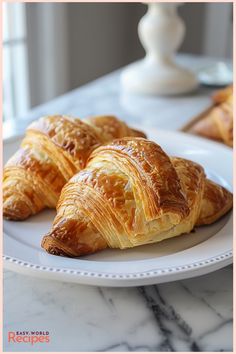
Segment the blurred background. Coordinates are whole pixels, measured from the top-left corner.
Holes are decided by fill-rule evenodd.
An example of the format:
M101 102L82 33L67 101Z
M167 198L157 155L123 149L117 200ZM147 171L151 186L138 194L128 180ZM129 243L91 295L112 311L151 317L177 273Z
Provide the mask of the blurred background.
M3 5L3 120L7 121L24 115L30 108L40 104L140 58L145 54L137 35L137 26L140 19L147 10L147 6L139 3L5 3ZM196 54L220 58L232 58L232 3L186 3L179 8L179 13L186 25L186 35L179 52Z

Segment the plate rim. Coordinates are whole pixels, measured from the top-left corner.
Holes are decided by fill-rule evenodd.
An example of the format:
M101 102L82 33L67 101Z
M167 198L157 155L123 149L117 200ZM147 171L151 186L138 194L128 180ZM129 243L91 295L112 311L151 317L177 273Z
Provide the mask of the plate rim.
M30 275L42 277L58 279L64 281L74 282L82 284L112 286L135 286L145 284L161 283L197 276L209 273L215 270L219 269L232 263L233 259L233 253L232 248L213 257L204 259L199 262L192 262L176 267L165 267L153 269L141 272L135 272L123 274L91 271L86 271L61 267L41 265L3 254L3 263L5 268L11 270ZM217 147L224 150L233 155L232 149L218 142L212 141L201 137L195 136L179 131L172 131L144 126L143 129L147 133L150 129L152 133L163 134L168 134L181 136L197 143L204 143L210 147ZM25 134L19 134L9 138L3 139L3 144L12 143L22 138ZM96 283L94 283L94 279L96 279Z
M168 274L172 273L173 275L184 272L194 269L196 270L203 267L204 268L208 266L213 265L217 263L221 263L227 260L230 261L233 255L232 249L224 252L213 257L202 260L199 262L188 263L184 265L176 267L168 267L140 272L136 272L124 274L116 274L112 273L89 271L84 271L67 268L62 267L60 268L53 266L44 266L33 263L16 258L11 256L3 255L3 260L6 262L10 262L23 267L30 268L36 270L57 273L70 274L82 277L104 278L109 279L137 279L141 278L145 276L150 277Z

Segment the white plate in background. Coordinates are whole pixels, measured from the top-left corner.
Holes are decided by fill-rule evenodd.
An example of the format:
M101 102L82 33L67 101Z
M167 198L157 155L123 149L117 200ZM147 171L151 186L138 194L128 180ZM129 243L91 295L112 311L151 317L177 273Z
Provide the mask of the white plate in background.
M9 269L29 275L85 284L104 286L133 286L159 283L193 277L211 272L232 263L232 251L233 217L231 212L213 225L197 228L195 232L177 237L157 243L126 250L112 250L108 249L86 257L75 259L50 255L45 252L40 246L42 236L49 230L55 214L53 210L46 210L22 222L4 221L3 225L4 235L4 266ZM231 149L221 144L209 141L205 139L178 132L163 131L155 129L143 129L147 134L150 140L157 142L168 154L187 158L200 163L205 169L208 176L232 191L232 177L233 155ZM21 139L18 137L4 141L4 162L18 149Z
M214 64L206 67L199 70L198 74L198 78L201 84L208 86L221 87L228 86L226 85L231 85L233 81L233 72L232 67L230 67L227 63L223 62L218 62Z

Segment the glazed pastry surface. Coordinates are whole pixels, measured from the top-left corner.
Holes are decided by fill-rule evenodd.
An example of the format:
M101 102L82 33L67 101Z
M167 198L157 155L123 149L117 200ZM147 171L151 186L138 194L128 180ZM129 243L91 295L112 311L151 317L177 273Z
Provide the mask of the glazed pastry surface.
M156 242L190 232L197 225L209 224L215 221L232 208L232 194L222 187L208 180L201 166L191 161L176 157L170 157L155 143L142 138L124 138L115 140L111 143L97 148L90 155L86 168L73 176L63 189L57 207L57 214L51 230L42 240L42 247L51 254L75 257L96 252L108 247L122 249Z
M88 158L92 151L100 145L106 143L115 138L120 138L126 136L145 136L143 132L136 131L130 128L123 122L113 116L101 116L88 118L84 120L76 119L66 116L45 116L34 122L29 126L19 149L7 163L4 169L3 180L3 214L5 218L16 220L22 220L38 212L46 207L51 208L55 208L62 188L69 179L77 172L84 168Z
M233 88L230 86L223 90L218 91L213 97L214 104L212 108L207 116L201 120L195 123L191 129L191 132L216 140L224 142L227 145L233 147Z

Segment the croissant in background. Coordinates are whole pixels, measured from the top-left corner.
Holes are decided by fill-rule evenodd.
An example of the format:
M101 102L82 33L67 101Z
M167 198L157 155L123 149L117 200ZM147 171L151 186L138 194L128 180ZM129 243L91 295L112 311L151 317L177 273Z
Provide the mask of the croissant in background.
M232 208L232 194L222 187L207 179L201 166L191 161L175 157L169 157L156 143L140 138L124 138L98 148L90 155L86 168L75 175L63 188L57 207L57 213L52 229L42 240L42 247L49 253L56 255L75 257L93 253L108 247L122 249L156 242L190 232L195 226L211 224Z
M218 91L212 98L214 103L213 106L205 117L197 122L191 127L190 132L204 136L208 138L224 142L226 145L233 147L233 87L231 86L223 90Z
M67 181L77 172L84 168L87 160L90 154L96 147L113 139L128 136L139 136L146 137L143 133L130 128L123 122L113 116L99 116L88 118L82 121L65 116L45 116L34 122L29 126L19 149L7 163L4 169L3 180L3 214L5 218L16 220L21 220L25 219L31 215L37 213L45 207L51 208L55 208L57 202L62 188Z

